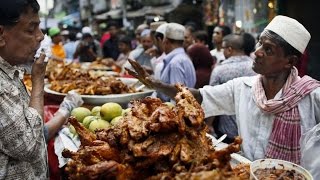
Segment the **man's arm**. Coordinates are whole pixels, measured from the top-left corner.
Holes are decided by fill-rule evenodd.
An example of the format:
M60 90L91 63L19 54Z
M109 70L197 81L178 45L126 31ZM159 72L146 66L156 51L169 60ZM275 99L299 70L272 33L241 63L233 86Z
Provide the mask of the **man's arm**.
M46 65L48 63L44 62L45 56L45 54L41 54L39 58L34 62L32 69L32 89L29 106L37 110L37 111L43 119L44 111L43 113L44 101L44 81Z
M172 99L175 97L178 91L174 86L174 85L167 84L155 79L147 73L145 69L138 63L137 62L130 59L127 59L135 70L135 72L131 70L126 68L129 74L135 77L148 87L151 88L155 89L155 90L167 95L168 96ZM198 102L201 104L202 100L202 97L199 90L191 88L189 88L189 89Z

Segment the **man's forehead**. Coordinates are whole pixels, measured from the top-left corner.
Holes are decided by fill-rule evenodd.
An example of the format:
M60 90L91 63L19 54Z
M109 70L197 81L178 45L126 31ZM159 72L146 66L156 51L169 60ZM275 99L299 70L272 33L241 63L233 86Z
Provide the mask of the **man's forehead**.
M276 44L274 36L273 36L269 33L267 31L263 31L260 36L259 39L260 41L266 43L276 46L278 44Z

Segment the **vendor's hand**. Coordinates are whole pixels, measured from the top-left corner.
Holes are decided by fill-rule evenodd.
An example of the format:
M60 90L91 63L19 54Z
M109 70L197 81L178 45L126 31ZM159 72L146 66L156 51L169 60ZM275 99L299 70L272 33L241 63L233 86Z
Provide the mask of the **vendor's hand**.
M127 68L125 68L128 73L136 78L148 87L151 88L155 87L154 86L153 79L145 69L137 62L133 60L129 59L128 60L129 62L132 66L135 71L133 71Z
M44 61L46 57L47 56L43 53L41 53L39 58L35 59L35 61L32 66L32 72L31 70L32 79L33 83L36 83L38 81L42 81L44 80L46 68L47 62L44 62Z
M75 91L69 91L67 95L65 97L63 101L60 105L58 112L62 113L65 117L69 117L72 110L77 107L81 106L83 103L83 101L80 95Z

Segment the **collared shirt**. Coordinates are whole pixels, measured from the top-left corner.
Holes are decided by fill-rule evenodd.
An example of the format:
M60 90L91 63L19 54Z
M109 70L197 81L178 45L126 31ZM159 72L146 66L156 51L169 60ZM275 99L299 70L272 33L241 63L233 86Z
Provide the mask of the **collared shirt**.
M0 179L47 179L48 175L47 150L43 132L43 121L38 112L33 108L29 107L30 98L22 82L23 74L22 69L12 66L0 57L0 106L1 110L0 121Z
M210 51L210 53L211 55L216 57L217 61L217 64L219 64L225 60L225 56L224 55L223 50L222 48L219 52L216 48Z
M165 56L163 63L164 63L160 79L161 81L168 84L172 84L181 83L188 87L194 87L196 82L195 68L194 67L191 60L190 59L183 48L180 47L175 49ZM169 97L162 95L164 94L159 93L159 97L163 100L168 101L171 99Z
M162 55L157 58L154 59L154 61L150 61L154 64L153 66L154 72L154 76L156 79L160 79L161 75L161 71L162 71L164 65L163 61L166 55L163 51Z
M74 59L73 56L75 52L77 47L77 43L74 41L70 41L68 42L63 46L65 50L66 56L66 57L68 60L72 60Z
M202 107L204 110L206 117L215 116L224 114L229 115L236 115L239 135L243 138L242 149L244 156L252 160L264 158L266 149L273 125L274 115L263 112L256 104L253 95L252 87L258 76L254 76L250 77L239 77L221 85L213 86L206 86L199 90L203 98ZM313 127L320 122L320 88L319 87L301 100L298 104L299 113L301 118L301 132L302 136ZM283 90L280 90L274 99L280 98ZM315 157L315 161L320 161L320 157L318 158ZM302 150L305 147L301 146ZM319 167L312 167L316 169ZM302 158L304 155L302 152Z
M224 61L218 66L214 68L211 74L210 83L213 86L225 83L228 81L238 77L249 76L253 76L257 74L252 70L252 60L250 57L243 55L245 56L232 56L227 59ZM238 135L237 125L236 122L236 118L235 116L231 116L221 115L219 117L218 130L223 134L227 134L229 138L232 138Z

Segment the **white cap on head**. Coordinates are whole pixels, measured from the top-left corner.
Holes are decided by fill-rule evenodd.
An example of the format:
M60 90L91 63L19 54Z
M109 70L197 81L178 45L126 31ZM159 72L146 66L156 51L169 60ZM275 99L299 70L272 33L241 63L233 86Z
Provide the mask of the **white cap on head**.
M160 33L164 35L165 35L166 28L168 24L169 23L163 23L165 24L161 24L156 30L156 32Z
M86 26L82 28L82 34L84 34L88 33L92 35L93 34L91 28L87 26Z
M311 37L310 33L305 29L305 27L296 20L285 16L279 15L278 15L269 23L265 29L273 32L277 34L281 37L293 47L299 51L299 52L304 53L305 49L306 48Z
M185 28L183 25L176 23L168 23L166 28L164 36L167 38L175 40L184 40Z
M149 36L151 31L149 30L151 29L145 29L141 32L140 36L142 37Z

